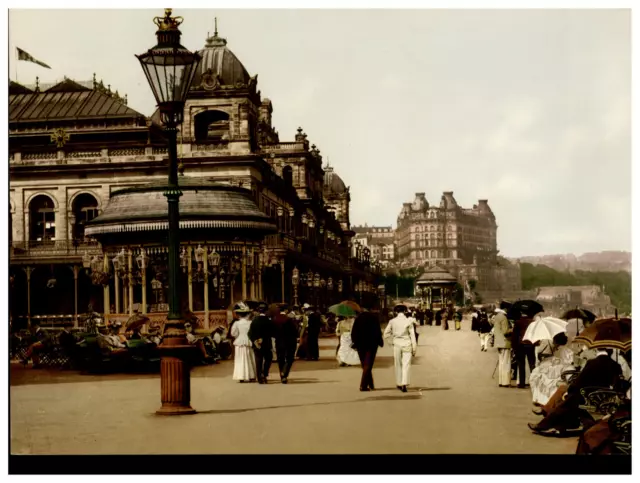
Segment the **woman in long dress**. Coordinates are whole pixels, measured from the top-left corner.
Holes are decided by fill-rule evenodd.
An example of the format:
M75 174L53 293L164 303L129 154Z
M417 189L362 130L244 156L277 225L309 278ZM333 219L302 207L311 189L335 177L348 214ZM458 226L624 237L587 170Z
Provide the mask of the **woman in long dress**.
M240 318L232 326L231 334L234 339L235 352L234 363L233 380L238 380L242 383L256 379L256 365L251 341L248 334L251 324L250 316L252 311L246 304L240 302L235 305L234 310Z
M360 365L360 359L356 350L351 347L352 343L351 333L354 321L354 317L346 318L341 317L336 327L336 334L339 338L339 344L337 352L337 359L341 366L354 365Z
M551 397L556 391L561 381L561 376L563 372L574 369L574 353L567 344L567 336L563 332L554 337L553 341L542 341L539 353L543 359L532 371L530 375L530 386L534 405L538 405L542 406L546 405Z

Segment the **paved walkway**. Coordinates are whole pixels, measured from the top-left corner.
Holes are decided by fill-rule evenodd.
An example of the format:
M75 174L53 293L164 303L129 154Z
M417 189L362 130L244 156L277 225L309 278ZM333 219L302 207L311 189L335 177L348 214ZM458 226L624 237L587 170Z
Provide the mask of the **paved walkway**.
M334 359L336 339L321 339L321 360L317 362L296 361L288 386L277 383L277 365L270 385L240 384L231 380L232 362L195 368L192 373L192 405L199 413L191 416L163 417L153 414L160 405L159 375L123 375L91 376L65 371L42 371L11 364L11 448L13 453L28 454L291 453L467 453L571 454L575 451L576 439L547 438L531 434L525 424L538 418L531 413L530 392L526 390L499 388L491 377L497 357L495 350L481 353L477 335L469 331L469 323L465 321L462 332L444 331L439 327L421 327L418 354L414 362L410 391L404 395L395 388L392 351L387 345L380 351L374 367L375 392L358 392L360 368L339 368Z

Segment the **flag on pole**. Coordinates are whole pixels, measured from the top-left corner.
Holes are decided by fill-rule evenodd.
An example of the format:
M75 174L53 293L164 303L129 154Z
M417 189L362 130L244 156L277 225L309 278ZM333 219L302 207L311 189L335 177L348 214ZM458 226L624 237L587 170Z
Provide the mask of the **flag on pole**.
M51 69L51 67L43 62L36 59L31 55L25 51L17 47L16 46L18 55L18 60L22 60L32 62L37 64L43 67Z

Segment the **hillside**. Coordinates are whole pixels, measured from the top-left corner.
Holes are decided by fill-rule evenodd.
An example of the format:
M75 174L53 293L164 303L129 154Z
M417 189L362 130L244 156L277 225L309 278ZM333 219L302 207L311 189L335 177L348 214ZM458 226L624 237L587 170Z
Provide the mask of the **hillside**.
M559 271L545 265L534 265L530 263L521 263L522 283L523 290L530 290L545 286L570 286L593 285L604 286L605 293L611 297L611 302L622 312L631 313L631 273L623 270L617 271L594 271L578 270L573 273L565 271Z
M630 252L620 251L605 251L597 252L585 253L579 256L572 254L560 254L540 256L526 256L518 258L510 258L511 262L519 260L522 263L529 263L535 265L545 265L556 270L574 272L579 270L586 271L608 271L612 272L623 271L631 272L632 257Z

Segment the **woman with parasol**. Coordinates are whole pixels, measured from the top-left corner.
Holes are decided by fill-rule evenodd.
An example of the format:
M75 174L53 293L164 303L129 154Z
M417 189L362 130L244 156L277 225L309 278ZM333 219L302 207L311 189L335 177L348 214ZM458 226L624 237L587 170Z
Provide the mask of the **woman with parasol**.
M336 357L341 367L349 365L360 365L360 359L356 350L352 346L353 341L351 335L355 316L362 311L359 306L353 302L348 304L344 302L330 307L329 312L336 314L338 322L336 328L336 334L339 338L339 345L336 353Z

